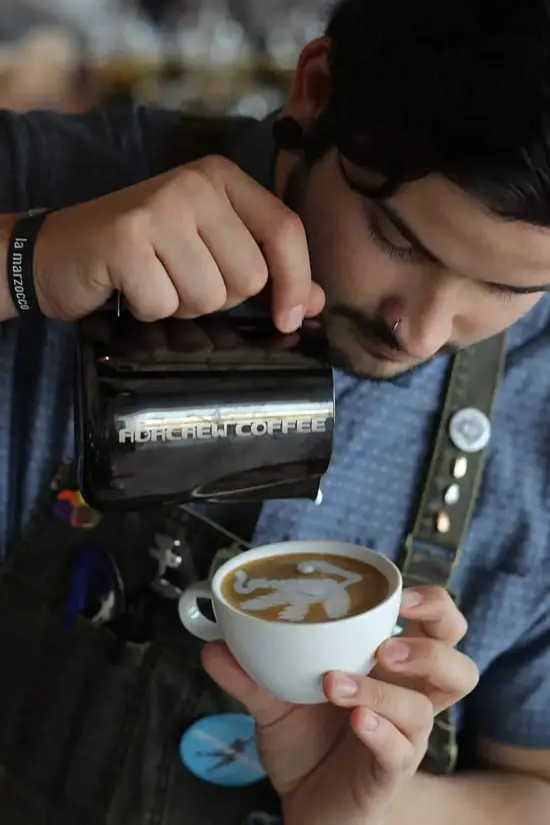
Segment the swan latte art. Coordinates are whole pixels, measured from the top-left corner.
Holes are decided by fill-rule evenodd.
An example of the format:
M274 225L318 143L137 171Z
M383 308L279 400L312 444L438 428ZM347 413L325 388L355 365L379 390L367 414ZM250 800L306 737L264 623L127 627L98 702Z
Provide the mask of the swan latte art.
M246 614L267 620L294 623L317 623L334 621L366 612L383 602L389 594L389 584L384 574L368 563L351 557L332 554L301 553L275 556L255 560L232 570L226 576L221 585L222 596L230 606Z

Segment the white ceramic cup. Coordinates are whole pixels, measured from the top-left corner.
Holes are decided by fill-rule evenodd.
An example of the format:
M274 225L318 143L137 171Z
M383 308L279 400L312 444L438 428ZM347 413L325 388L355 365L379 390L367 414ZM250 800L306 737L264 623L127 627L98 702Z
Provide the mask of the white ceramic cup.
M280 699L297 704L314 704L326 701L322 688L322 678L328 671L339 670L357 675L367 675L374 666L374 655L379 646L395 633L402 593L402 579L399 570L393 563L371 550L351 544L335 541L290 541L256 548L237 555L218 569L211 583L199 582L186 589L179 602L180 619L187 630L204 641L224 640L235 658L252 679ZM380 571L388 579L389 589L387 598L375 607L363 613L322 623L274 621L247 614L228 603L221 593L222 582L231 571L256 560L290 554L335 555L349 557L363 561ZM211 621L201 613L198 604L199 599L211 600L216 621Z

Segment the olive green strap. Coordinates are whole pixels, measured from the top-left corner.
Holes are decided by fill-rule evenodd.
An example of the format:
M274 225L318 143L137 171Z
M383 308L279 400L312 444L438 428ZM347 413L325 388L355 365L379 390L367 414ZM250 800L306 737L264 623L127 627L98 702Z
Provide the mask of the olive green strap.
M459 563L461 549L469 528L486 457L492 411L503 370L506 352L506 337L503 333L460 352L455 356L434 448L414 526L406 539L402 569L405 588L421 584L437 585L449 589L449 582L455 567ZM433 773L449 773L454 770L457 758L457 741L451 710L437 716L423 769Z

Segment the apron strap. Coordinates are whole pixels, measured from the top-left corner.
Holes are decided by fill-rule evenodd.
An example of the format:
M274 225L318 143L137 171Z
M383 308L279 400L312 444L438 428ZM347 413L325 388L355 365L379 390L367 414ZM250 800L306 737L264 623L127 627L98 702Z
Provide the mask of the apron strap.
M405 542L401 566L405 587L414 587L421 584L440 586L448 590L457 602L456 595L451 592L449 585L454 569L459 563L461 550L469 528L484 467L491 430L490 421L505 362L507 336L503 333L458 353L454 359L433 452L414 525ZM457 739L453 708L437 716L423 767L429 773L448 774L455 770L458 754Z

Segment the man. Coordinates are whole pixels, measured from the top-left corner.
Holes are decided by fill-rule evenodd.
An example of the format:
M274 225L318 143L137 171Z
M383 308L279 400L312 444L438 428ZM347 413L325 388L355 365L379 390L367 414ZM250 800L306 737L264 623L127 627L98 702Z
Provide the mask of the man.
M225 689L243 701L257 720L264 763L283 801L287 825L382 825L543 822L550 803L550 700L549 521L547 512L550 374L547 362L550 275L548 116L549 112L550 10L547 2L462 2L410 4L399 0L345 0L337 5L325 37L307 45L301 56L288 103L275 130L279 150L271 179L273 118L236 136L232 160L208 157L138 184L163 169L161 154L175 127L170 113L138 111L130 118L101 110L73 120L48 114L3 115L0 146L2 261L18 214L31 207L53 207L38 236L35 251L35 284L40 308L47 317L70 322L100 307L115 289L123 292L136 317L151 322L167 316L192 317L232 307L271 284L275 324L286 333L321 311L337 365L338 424L334 459L324 483L322 506L277 501L263 507L254 541L325 537L360 542L394 558L402 542L430 446L451 354L510 327L507 368L494 419L494 438L470 534L453 581L470 629L459 651L453 648L464 637L464 621L445 593L430 588L406 595L402 612L419 623L420 635L381 649L375 678L355 681L344 674L328 674L324 687L331 704L318 709L285 707L252 684L221 647L206 648L204 666ZM70 329L33 318L5 327L1 365L5 383L1 449L9 482L0 489L4 550L24 526L35 498L70 445ZM478 760L472 772L446 778L416 774L434 713L471 691L476 679L469 656L480 670L480 683L462 707L458 725L476 736ZM16 315L4 271L0 280L0 313L4 320Z

